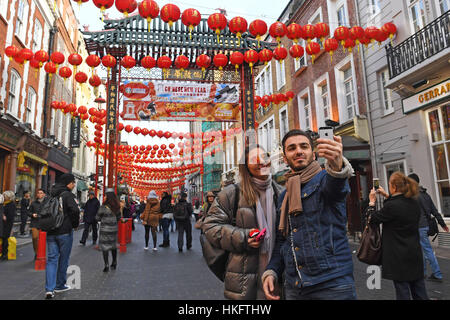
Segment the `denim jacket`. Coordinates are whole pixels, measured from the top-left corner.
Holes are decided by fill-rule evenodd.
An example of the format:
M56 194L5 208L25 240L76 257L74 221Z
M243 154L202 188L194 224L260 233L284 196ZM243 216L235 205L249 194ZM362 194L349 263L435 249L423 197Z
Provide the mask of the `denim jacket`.
M323 170L308 182L302 185L301 194L303 213L291 215L292 231L288 233L287 238L283 237L280 231L277 231L275 247L270 261L263 276L263 280L270 274L280 279L285 272L285 281L292 287L300 288L314 286L338 278L353 274L353 266L352 257L347 237L347 226L346 197L350 190L347 177L342 178ZM281 207L286 191L279 196L277 207L277 225L279 225ZM346 169L352 171L351 166L345 158L344 162L345 166L342 172ZM294 259L293 252L296 253L297 266ZM293 237L293 249L291 243L291 233Z

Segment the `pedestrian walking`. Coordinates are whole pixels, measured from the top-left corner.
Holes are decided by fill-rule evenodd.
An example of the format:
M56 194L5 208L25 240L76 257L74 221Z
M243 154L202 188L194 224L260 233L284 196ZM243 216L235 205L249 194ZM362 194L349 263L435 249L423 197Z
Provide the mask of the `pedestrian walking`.
M39 217L42 207L43 202L45 201L46 195L45 191L42 189L38 189L36 195L36 200L31 203L29 212L29 216L31 220L30 225L32 236L32 240L34 252L35 253L34 260L36 260L37 253L38 249L39 231Z
M199 200L196 200L194 204L194 208L193 212L195 219L195 221L198 221L199 220L201 216L200 215L201 211L200 204Z
M80 215L80 211L75 199L75 195L72 191L75 186L75 178L73 174L62 174L53 187L50 196L62 199L62 207L64 215L64 219L61 226L53 230L47 232L47 256L45 289L46 293L46 299L52 299L55 293L66 291L72 289L66 284L67 276L67 270L69 263L73 241L73 229L79 227Z
M148 251L149 234L151 229L153 244L153 251L157 251L157 228L160 220L162 216L160 205L156 192L153 190L149 192L147 199L147 203L144 211L141 217L142 223L145 229L145 245L144 249Z
M193 213L193 209L191 203L187 202L187 194L183 192L180 196L178 203L174 206L174 218L178 232L178 241L177 241L179 252L183 252L184 241L183 239L185 233L186 235L186 246L187 250L190 250L192 246L192 226L190 217L191 217Z
M3 223L2 246L2 255L1 260L6 261L8 260L8 247L9 243L8 241L11 234L16 214L15 195L13 191L8 190L3 193L4 200L3 207L3 213L2 217Z
M106 189L106 198L103 204L99 209L95 217L95 221L100 222L99 235L99 247L102 252L104 263L104 267L103 272L109 272L110 268L114 270L117 268L117 244L118 220L120 219L121 213L120 209L121 205L117 196L112 188ZM109 254L110 250L113 260L110 266L109 264Z
M235 185L226 186L217 196L203 222L202 229L210 243L229 252L228 263L225 269L224 286L224 295L227 299L242 300L266 299L262 287L261 277L271 257L275 243L276 225L276 204L283 188L272 180L270 156L261 146L255 145L246 149L244 156L239 165L240 183ZM266 230L265 238L259 239L250 236L255 229Z
M93 245L95 245L97 241L98 235L98 228L96 218L96 216L100 207L100 202L96 197L94 192L90 190L89 195L89 200L85 203L84 208L83 220L84 222L84 229L81 240L80 239L80 244L84 246L88 237L90 228L92 228L92 237Z
M283 138L282 142L284 162L291 168L286 174L286 191L279 197L278 204L277 225L278 229L274 250L266 271L263 275L263 288L268 299L280 299L278 282L284 274L285 283L283 287L286 300L349 300L356 299L356 294L354 281L352 256L348 242L347 229L346 196L350 191L348 179L352 174L353 170L349 162L343 155L342 138L334 136L333 140L317 139L317 155L325 158L325 171L320 165L313 150L313 141L308 133L297 129L288 132Z
M427 192L427 189L419 185L419 192L418 199L420 206L421 216L420 214L419 227L420 241L422 249L424 268L424 276L427 280L427 262L430 263L432 273L428 278L428 280L442 282L443 278L438 262L434 254L428 234L429 230L429 222L435 217L445 232L449 232L449 230L441 215L437 210L430 196ZM420 183L420 179L417 174L413 173L408 176L408 177L414 180L419 184Z
M23 197L20 202L20 214L21 218L20 233L21 236L25 236L25 230L27 222L27 220L29 216L29 212L31 201L31 195L29 191L25 191Z
M161 222L163 230L163 243L158 246L162 247L170 247L170 235L169 230L170 222L173 218L173 207L171 203L172 199L172 197L169 193L165 191L162 195L162 198L160 203L161 211L163 215L162 216Z
M420 205L417 199L419 192L418 183L401 172L397 171L392 174L389 179L389 195L380 186L376 191L373 187L369 195L370 203L369 202L368 215L369 223L375 225L382 224L382 277L393 281L396 292L397 300L420 300L428 300L425 284L424 277L422 248L420 243L419 226L419 222L421 214ZM387 198L384 202L384 206L378 211L375 209L377 192Z

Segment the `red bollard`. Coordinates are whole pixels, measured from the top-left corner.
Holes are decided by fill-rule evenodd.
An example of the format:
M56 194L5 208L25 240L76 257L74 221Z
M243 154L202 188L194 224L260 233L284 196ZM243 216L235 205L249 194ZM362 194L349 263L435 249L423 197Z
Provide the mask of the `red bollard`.
M132 219L127 219L126 237L126 242L127 244L131 242L132 225Z
M46 268L46 232L39 230L38 247L35 263L35 270L45 270Z
M119 241L120 247L119 251L124 254L127 250L126 245L126 228L127 222L126 224L126 219L121 219L119 223Z

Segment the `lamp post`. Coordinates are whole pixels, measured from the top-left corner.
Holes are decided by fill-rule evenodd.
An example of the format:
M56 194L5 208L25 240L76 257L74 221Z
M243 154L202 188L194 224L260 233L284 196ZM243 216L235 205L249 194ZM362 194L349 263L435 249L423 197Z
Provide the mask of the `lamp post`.
M99 145L97 142L96 147L96 169L95 188L95 195L97 198L98 194L98 188L99 170ZM106 103L106 100L99 95L100 96L93 101L98 104L97 110L100 111L101 109L101 104Z

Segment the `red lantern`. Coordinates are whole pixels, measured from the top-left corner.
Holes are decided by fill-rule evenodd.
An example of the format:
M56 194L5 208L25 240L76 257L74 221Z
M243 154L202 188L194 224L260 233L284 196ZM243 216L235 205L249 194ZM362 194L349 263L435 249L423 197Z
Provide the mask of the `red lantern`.
M304 51L303 47L297 44L296 44L292 46L289 51L290 55L297 60L298 60L304 55Z
M210 15L207 21L208 25L210 29L214 30L217 35L217 40L219 44L220 41L219 37L221 30L224 30L227 26L227 20L224 14L219 13L215 13L211 15Z
M365 35L364 30L362 27L358 26L353 26L349 31L349 38L355 41L355 42L358 47L358 51L359 49L360 39L362 39Z
M188 27L190 36L190 39L192 39L192 31L193 31L195 27L199 25L201 21L201 15L199 11L195 9L191 8L190 8L183 11L181 18L183 24Z
M230 61L235 67L236 74L238 72L239 66L243 64L244 60L244 55L241 53L237 51L234 51L230 56Z
M198 67L202 69L202 72L205 72L206 68L208 68L211 64L211 59L208 55L204 54L201 55L196 58L196 63Z
M88 111L91 116L97 117L98 112L96 108L90 108L89 111Z
M137 2L134 0L115 0L115 5L118 11L122 12L126 18L127 16L128 18L128 14L131 13L136 10L137 6Z
M75 79L78 83L82 84L80 83L84 83L86 82L88 78L86 74L83 72L77 72L75 75Z
M101 59L96 55L90 54L86 59L86 64L90 67L91 67L93 73L93 69L101 64Z
M124 124L122 123L118 123L118 129L119 131L123 131L124 127Z
M87 114L87 108L85 106L81 106L78 108L78 112L80 115Z
M173 4L166 4L168 5L163 6L160 13L160 16L163 21L169 24L169 27L172 28L173 23L179 20L181 13L179 7Z
M182 54L175 59L175 67L179 69L183 70L189 67L190 62L188 58Z
M149 70L155 67L156 65L156 61L153 57L149 56L145 56L147 57L142 58L141 62L141 66Z
M391 39L391 43L392 45L392 40L394 36L397 32L397 29L394 23L388 22L381 27L381 32L382 30L385 34L389 35L389 38Z
M277 105L280 103L280 99L278 95L276 94L272 94L271 97L272 104L273 102L276 106Z
M133 57L126 55L128 56L124 56L121 61L121 65L127 69L127 71L131 68L132 68L136 65L136 61Z
M381 30L380 29L377 35L376 34L375 40L378 41L379 45L380 46L382 42L383 42L388 39L389 36L390 35Z
M306 47L306 50L307 54L312 56L312 63L314 64L315 55L317 55L320 51L320 45L316 42L311 41Z
M58 70L56 69L56 65L52 62L47 62L44 67L44 70L49 74L50 82L52 77L56 72Z
M266 66L273 58L273 52L271 50L267 49L264 49L259 52L259 60L263 62Z
M278 46L282 45L281 44L281 38L285 36L288 33L287 28L285 24L281 22L277 21L270 26L269 31L270 36L275 39L278 43Z
M52 109L57 110L59 109L59 105L60 105L58 101L52 101L50 105Z
M13 58L18 55L19 51L20 51L16 46L12 45L5 48L5 53L9 58L11 62Z
M241 17L235 17L229 21L228 26L231 33L236 34L236 35L239 40L239 44L240 46L240 41L242 34L246 32L248 27L248 23L247 23L246 19L245 19Z
M76 68L83 62L82 56L76 53L74 53L70 55L69 54L68 61L74 68L74 72L76 72Z
M125 128L125 130L128 134L129 133L133 131L133 127L131 125L127 125Z
M139 4L138 9L139 13L141 17L147 20L148 26L148 30L150 30L150 26L151 20L157 18L159 14L159 7L157 3L155 1L151 0L144 0Z
M93 0L94 5L100 9L102 14L103 14L105 10L110 8L113 6L114 2L114 0Z
M259 96L255 96L254 101L255 105L260 105L262 101L262 98Z
M263 107L267 107L272 101L272 100L271 96L267 95L266 95L262 97L261 104Z
M64 55L60 52L59 51L55 51L50 55L50 59L57 67L58 69L58 66L64 63L65 59Z
M282 64L284 59L286 59L288 52L286 48L282 47L277 47L274 51L274 58L281 64Z
M370 39L369 39L364 35L363 37L359 39L360 43L363 44L367 49L369 42L370 44Z
M365 36L373 43L375 40L380 30L376 27L374 26L370 26L365 29Z
M69 67L63 66L65 67L61 67L59 71L59 75L63 78L64 78L64 81L68 80L66 79L72 76L72 71Z
M101 81L100 77L95 74L93 75L89 78L89 84L94 87L98 87L101 83Z
M136 135L140 134L141 132L141 128L139 127L135 127L133 131Z
M20 50L18 55L25 61L29 61L33 58L34 54L33 53L30 49L26 48L24 48Z
M251 35L255 37L258 41L258 46L259 48L259 43L261 39L262 36L266 34L268 29L267 25L263 20L257 19L250 23L249 27L249 31Z
M304 26L303 27L303 39L307 40L308 44L310 43L312 39L316 37L316 30L314 25L308 24Z
M254 50L250 49L245 52L244 59L246 63L248 63L251 69L252 74L253 72L253 67L259 60L259 54Z
M35 69L38 69L40 69L40 62L34 58L30 61L30 66ZM37 74L37 71L37 70L36 71ZM38 76L36 75L38 74L35 75Z
M162 69L164 74L168 71L166 70L170 68L172 64L172 60L167 56L163 56L159 58L158 57L157 64L158 68Z
M295 23L291 23L287 28L287 37L291 40L296 44L297 44L300 38L303 38L303 27L300 25Z
M349 34L350 32L348 28L343 26L339 26L334 32L334 38L339 41L340 41L342 46L344 47L345 41L348 37L349 39Z
M348 49L348 50L351 54L352 50L352 49L355 45L355 41L350 38L349 38L345 40L344 44L344 48Z
M338 49L339 45L338 41L334 38L330 38L324 41L324 48L330 55L330 60L332 63L332 58L334 51L336 51Z
M285 95L288 100L293 100L293 99L295 96L294 92L290 91L287 91Z
M323 40L324 42L325 37L329 36L330 32L330 28L329 27L326 23L321 22L315 25L316 38L320 39L323 44Z
M106 55L101 59L102 63L106 68L107 66L108 73L111 68L115 67L117 63L116 58L115 58L111 55L107 54L109 55Z
M226 55L220 53L216 55L215 55L213 59L213 62L215 66L219 68L219 70L223 70L223 66L224 68L228 63L228 59Z

